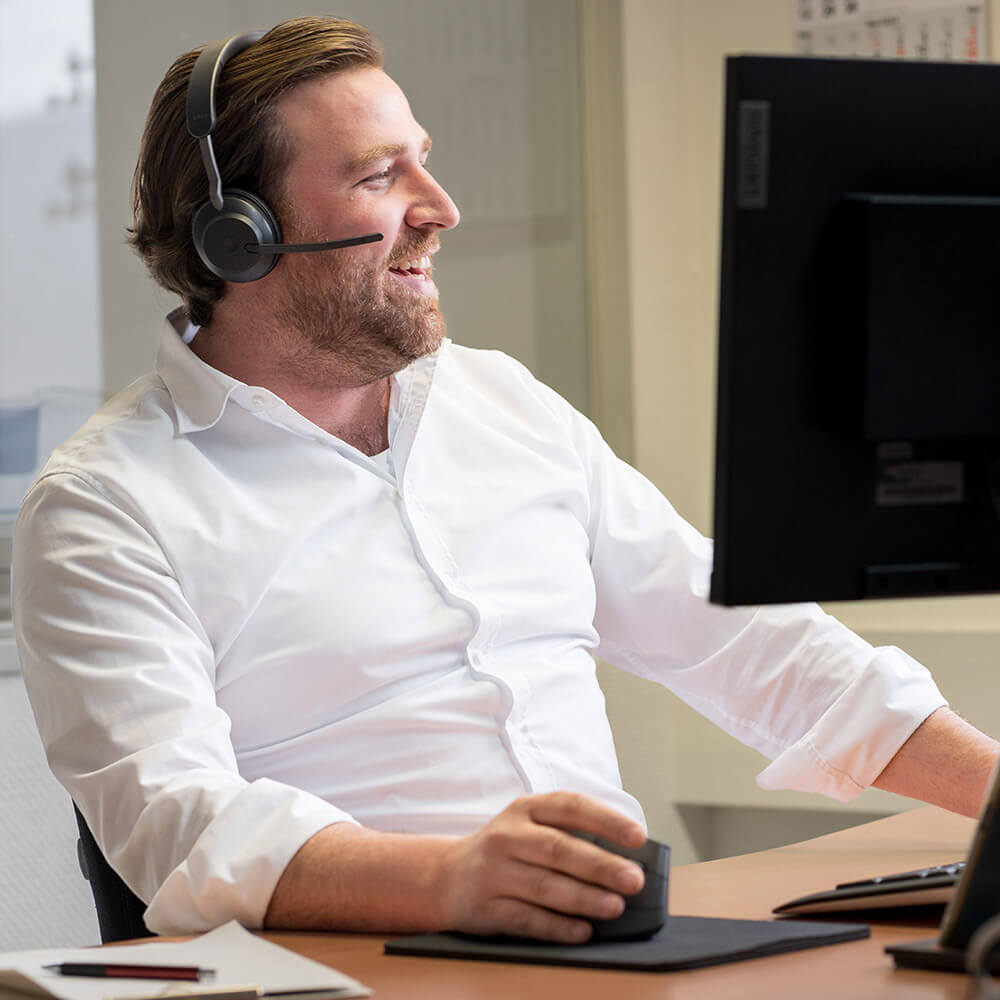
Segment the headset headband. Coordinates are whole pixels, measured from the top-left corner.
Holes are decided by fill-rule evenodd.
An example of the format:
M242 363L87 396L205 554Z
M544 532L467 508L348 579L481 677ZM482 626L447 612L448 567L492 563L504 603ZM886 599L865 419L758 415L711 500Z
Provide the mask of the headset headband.
M221 72L230 59L258 41L265 33L258 31L238 35L207 45L197 57L188 82L186 110L188 132L198 141L202 161L208 178L209 200L201 205L192 218L192 242L202 262L212 273L226 281L245 282L259 280L271 271L282 254L320 252L382 241L382 233L371 233L345 239L304 244L283 244L277 218L259 194L236 188L224 189L211 138L216 123L215 92Z
M265 34L262 30L238 35L204 46L194 65L188 85L186 109L188 132L198 140L202 160L209 178L209 197L215 208L220 211L223 206L222 181L210 137L216 125L215 95L217 83L223 67L230 59L255 43Z

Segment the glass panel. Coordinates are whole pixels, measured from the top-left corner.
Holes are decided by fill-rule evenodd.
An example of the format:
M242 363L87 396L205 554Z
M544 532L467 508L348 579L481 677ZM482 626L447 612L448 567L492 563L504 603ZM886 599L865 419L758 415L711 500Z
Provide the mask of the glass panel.
M0 244L0 297L4 312L0 340L0 636L9 630L9 581L10 539L15 511L28 485L51 449L81 424L97 405L100 393L101 356L99 331L92 10L89 0L1 0L0 5L0 226L5 237Z

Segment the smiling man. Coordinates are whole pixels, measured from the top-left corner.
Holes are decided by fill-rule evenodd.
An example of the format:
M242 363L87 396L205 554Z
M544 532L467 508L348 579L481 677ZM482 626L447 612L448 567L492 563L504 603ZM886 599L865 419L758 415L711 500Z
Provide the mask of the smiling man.
M759 782L849 798L871 783L974 814L996 757L996 745L950 713L926 670L898 650L872 648L813 606L722 610L705 601L712 550L647 480L617 459L586 419L504 354L464 349L446 340L431 265L459 211L428 171L429 141L364 28L332 18L305 18L281 24L226 61L216 92L218 172L235 188L272 206L285 241L312 243L377 232L381 242L285 256L256 280L223 280L197 251L191 225L210 188L198 147L186 130L185 97L197 52L173 64L153 99L136 174L134 244L158 282L182 298L163 334L154 373L122 391L52 457L23 503L15 544L14 611L22 669L51 766L82 811L109 861L146 903L146 924L157 933L197 932L234 918L249 926L507 932L575 942L589 937L590 919L614 917L643 880L639 868L568 833L582 828L631 847L644 840L642 808L622 787L593 657L665 684L729 732L773 759Z
M401 89L377 66L363 65L301 82L273 104L290 155L275 200L285 239L294 243L321 242L330 232L378 231L384 241L348 252L287 256L280 269L253 283L237 284L214 306L211 320L190 346L206 362L249 384L265 386L325 430L370 455L388 448L386 416L390 392L388 377L439 348L445 335L430 261L439 248L438 231L454 227L460 219L455 205L426 168L431 139L414 119ZM260 321L248 325L248 315Z

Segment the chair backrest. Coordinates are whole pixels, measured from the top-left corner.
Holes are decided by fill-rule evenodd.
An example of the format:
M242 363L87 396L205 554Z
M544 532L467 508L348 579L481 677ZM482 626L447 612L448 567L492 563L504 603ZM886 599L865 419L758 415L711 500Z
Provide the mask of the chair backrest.
M80 836L77 846L81 871L90 884L96 907L102 943L153 936L144 923L143 916L146 906L129 888L106 860L81 813L74 803L75 814Z

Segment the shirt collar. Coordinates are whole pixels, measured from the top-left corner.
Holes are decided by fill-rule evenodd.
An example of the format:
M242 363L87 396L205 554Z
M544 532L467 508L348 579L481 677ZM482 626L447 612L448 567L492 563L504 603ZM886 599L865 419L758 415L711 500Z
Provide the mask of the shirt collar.
M187 346L199 329L191 323L182 307L178 307L168 314L156 355L155 370L167 388L176 411L178 430L183 433L207 429L217 423L231 394L243 386L241 382L206 364Z
M183 307L177 307L167 315L156 356L155 371L167 388L175 408L178 430L181 434L209 429L218 422L231 395L246 406L249 395L265 393L271 406L284 405L278 397L266 390L256 390L203 362L189 347L199 328L191 323ZM412 423L411 436L425 403L439 359L449 348L450 342L446 337L438 350L414 362L392 378L397 384L390 413L390 424Z

